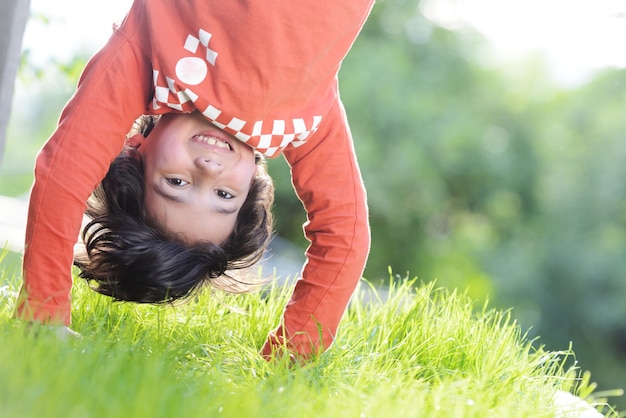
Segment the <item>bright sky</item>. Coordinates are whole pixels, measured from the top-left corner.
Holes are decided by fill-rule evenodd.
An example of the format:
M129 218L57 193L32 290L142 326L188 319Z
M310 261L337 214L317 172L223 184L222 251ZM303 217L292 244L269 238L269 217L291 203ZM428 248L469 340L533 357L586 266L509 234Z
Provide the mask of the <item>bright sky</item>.
M495 48L499 58L505 60L514 60L533 51L545 53L555 77L567 84L580 82L593 71L603 67L626 67L626 0L422 0L422 10L426 17L452 29L465 24L472 26L486 37Z
M71 59L77 50L82 49L87 51L94 52L105 43L111 34L113 22L121 21L132 3L132 0L80 0L31 0L31 15L40 15L49 21L32 18L28 22L24 36L23 47L30 50L35 63L44 63L51 57L64 61Z
M595 69L608 66L626 67L626 0L422 0L422 11L430 19L450 28L457 28L463 25L471 25L489 39L501 60L514 60L532 51L545 52L556 78L567 84L580 82ZM76 49L83 48L88 51L94 51L105 42L110 34L112 22L121 20L132 1L128 0L31 0L32 11L50 18L50 24L34 21L28 24L23 46L31 49L32 58L37 62L51 56L64 60L71 58Z

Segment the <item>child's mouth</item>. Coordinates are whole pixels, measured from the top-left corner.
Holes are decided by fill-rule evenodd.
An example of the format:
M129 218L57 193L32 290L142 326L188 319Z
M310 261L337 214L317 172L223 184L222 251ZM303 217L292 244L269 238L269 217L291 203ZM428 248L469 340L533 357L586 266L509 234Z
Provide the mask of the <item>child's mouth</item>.
M232 148L230 144L224 140L209 135L197 134L191 138L197 142L198 142L219 147L225 150L232 151Z

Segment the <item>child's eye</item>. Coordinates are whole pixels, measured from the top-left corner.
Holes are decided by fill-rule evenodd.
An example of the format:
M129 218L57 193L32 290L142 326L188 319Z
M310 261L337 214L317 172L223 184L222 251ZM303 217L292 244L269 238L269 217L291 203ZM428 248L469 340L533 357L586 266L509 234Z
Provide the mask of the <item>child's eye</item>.
M171 185L175 187L183 187L190 183L187 182L187 181L177 178L167 178L166 181Z
M233 195L225 191L221 190L217 190L217 194L220 198L228 200L231 199L235 198L234 197Z

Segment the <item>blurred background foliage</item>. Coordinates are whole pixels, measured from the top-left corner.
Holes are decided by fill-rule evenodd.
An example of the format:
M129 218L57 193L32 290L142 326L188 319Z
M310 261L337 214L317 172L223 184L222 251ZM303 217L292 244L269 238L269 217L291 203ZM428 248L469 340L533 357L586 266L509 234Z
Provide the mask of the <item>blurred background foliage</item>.
M418 276L424 281L436 280L440 286L464 288L477 300L489 299L497 308L511 308L523 328L553 350L566 349L571 340L582 367L590 369L603 388L626 388L626 150L626 70L605 70L582 87L562 88L552 82L540 56L508 69L491 66L484 61L486 43L475 32L447 30L425 19L415 1L379 0L369 21L343 65L340 76L342 98L346 106L369 199L372 233L372 248L365 276L373 281L386 277L389 265L400 276ZM277 183L277 233L303 245L301 234L302 217L293 217L297 212L284 161L271 161L271 171Z
M487 42L468 28L450 31L424 18L416 0L380 0L341 69L340 84L368 194L372 229L372 248L365 276L384 285L390 267L400 276L417 276L424 281L436 280L439 285L468 291L477 301L489 299L492 306L512 310L520 325L550 350L567 349L571 341L582 368L591 370L601 389L626 388L626 151L626 70L606 69L582 86L565 88L551 81L541 57L526 60L513 67L500 67L485 60ZM29 94L14 105L5 158L0 169L0 195L24 196L30 187L33 156L54 127L61 107L72 92L86 57L79 56L70 64L53 63L44 69L31 68L26 50L19 79ZM286 163L281 159L270 160L270 170L276 182L276 233L304 248L306 244L302 236L303 211L292 190ZM619 399L615 402L626 408L626 400Z

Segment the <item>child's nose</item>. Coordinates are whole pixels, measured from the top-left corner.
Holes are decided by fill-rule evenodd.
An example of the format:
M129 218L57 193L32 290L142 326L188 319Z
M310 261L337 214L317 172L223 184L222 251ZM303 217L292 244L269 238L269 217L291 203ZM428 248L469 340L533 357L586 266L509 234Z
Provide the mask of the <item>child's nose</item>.
M195 161L196 167L203 171L213 175L216 175L222 172L223 168L223 164L215 158L211 157L198 157Z

